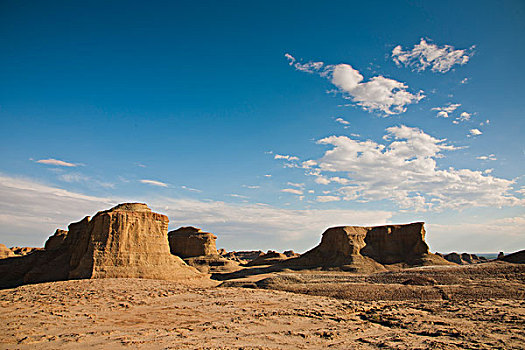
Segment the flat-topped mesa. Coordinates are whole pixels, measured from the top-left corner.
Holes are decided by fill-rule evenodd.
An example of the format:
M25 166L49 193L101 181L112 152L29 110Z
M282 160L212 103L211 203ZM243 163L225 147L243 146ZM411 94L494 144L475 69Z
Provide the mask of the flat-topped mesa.
M125 203L108 210L98 212L93 218L87 217L78 222L70 224L67 231L59 230L46 242L46 249L20 258L13 259L7 264L0 263L0 285L4 286L28 283L74 279L97 278L143 278L169 280L177 280L202 276L193 268L187 265L179 258L171 254L167 238L169 220L167 216L153 212L143 203Z
M357 272L370 272L384 270L384 265L397 264L416 265L439 264L448 264L444 259L429 253L429 248L424 240L425 234L424 223L417 222L403 225L388 225L371 227L351 226L345 226L329 228L323 234L321 242L318 246L305 253L299 257L290 259L284 263L294 266L312 267L316 266L323 267L339 267L345 270Z
M425 230L423 221L414 223L399 225L390 225L370 227L366 227L365 247L360 252L362 255L367 256L382 264L406 263L411 264L418 264L420 259L425 255L429 255L429 248L425 241Z
M70 227L70 232L66 241L75 229L79 231L77 235L82 240L80 251L74 250L71 256L69 278L92 278L121 277L163 279L168 280L195 274L194 270L186 265L183 261L170 254L168 242L166 238L169 220L167 216L153 212L146 204L138 203L123 203L109 210L99 212L90 220L80 222L78 227Z
M216 247L216 241L217 237L211 233L202 231L201 229L190 226L179 228L168 233L168 239L171 253L182 258L187 258L201 256L219 256Z
M179 228L168 233L168 239L171 253L180 257L189 265L194 267L204 273L228 272L240 269L239 262L231 260L220 255L216 248L216 241L217 237L213 234L191 226Z

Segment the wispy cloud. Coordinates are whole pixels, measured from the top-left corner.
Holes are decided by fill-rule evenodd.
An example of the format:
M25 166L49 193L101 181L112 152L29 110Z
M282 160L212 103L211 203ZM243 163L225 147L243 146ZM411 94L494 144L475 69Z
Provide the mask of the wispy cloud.
M350 122L346 120L345 120L342 118L337 118L334 120L338 123L343 125L345 129L348 128L349 128Z
M291 161L298 160L299 160L299 158L295 156L287 155L274 154L274 159L282 159Z
M469 49L462 49L456 50L453 46L447 45L440 47L435 44L429 43L424 39L422 38L419 44L415 45L411 50L403 51L402 47L399 45L394 48L392 52L392 58L397 65L403 65L407 67L411 67L418 71L423 71L429 67L433 72L446 73L455 65L464 65L469 61L473 54L474 46Z
M244 195L236 194L228 194L228 196L235 198L248 199L249 197Z
M48 165L60 166L67 167L75 167L79 165L74 163L73 163L55 159L51 158L47 159L41 159L36 161L36 163Z
M341 199L340 197L336 196L317 196L316 201L321 202L327 202L340 201Z
M201 190L189 187L183 185L182 187L181 185L181 188L188 191L193 192L201 193L203 191Z
M168 184L164 183L159 181L146 179L144 179L140 180L141 183L155 186L162 187L168 187Z
M356 104L368 111L378 111L386 115L390 115L402 113L406 111L406 106L410 104L419 102L424 96L422 91L415 94L409 92L406 84L379 75L371 78L367 81L363 82L364 78L359 71L348 64L326 65L322 62L310 62L303 64L299 62L289 53L284 56L289 60L289 64L298 70L309 73L315 73L331 81L332 84L336 86L344 98L352 100Z
M282 189L281 192L289 193L298 195L302 195L303 193L303 191L299 189L289 188L284 188L286 189Z
M258 189L261 187L257 185L242 185L242 187L250 189Z
M496 158L495 154L491 154L487 156L484 156L486 155L476 157L476 159L481 160L487 160L494 161L498 159Z

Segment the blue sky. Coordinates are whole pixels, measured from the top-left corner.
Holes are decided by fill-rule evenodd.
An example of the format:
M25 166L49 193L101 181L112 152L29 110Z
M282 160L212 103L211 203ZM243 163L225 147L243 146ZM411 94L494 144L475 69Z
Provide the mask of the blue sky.
M39 246L53 230L122 201L143 201L171 218L170 228L191 224L218 234L218 246L230 249L293 249L301 252L315 245L326 227L338 225L365 225L425 221L432 251L511 252L525 247L525 175L524 108L525 4L521 1L470 1L348 2L206 2L179 4L172 2L4 2L0 6L0 127L2 164L0 171L1 214L0 241L5 244Z

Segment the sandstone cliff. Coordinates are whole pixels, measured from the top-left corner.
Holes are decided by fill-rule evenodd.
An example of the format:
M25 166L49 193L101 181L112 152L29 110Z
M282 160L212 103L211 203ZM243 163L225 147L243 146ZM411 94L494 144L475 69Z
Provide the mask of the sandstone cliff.
M203 230L189 226L187 227L182 227L176 230L170 231L168 234L168 239L171 253L182 258L186 258L199 256L218 255L215 242L217 237L211 233L201 231Z
M168 232L168 239L171 253L182 258L186 263L204 273L229 272L239 269L239 263L235 261L226 258L220 255L216 248L216 236L208 232L204 232L200 229L191 226L187 227L182 227L176 230Z
M4 244L0 244L0 259L2 259L15 256L15 254L11 249L7 248Z
M175 280L201 276L195 269L187 265L179 258L170 254L167 236L168 218L164 215L152 212L145 204L135 203L126 203L98 213L91 219L87 217L80 221L69 225L67 233L58 230L47 242L46 250L38 251L24 257L4 259L0 263L0 286L49 281L73 279L118 277Z
M318 246L298 257L287 260L283 264L298 267L322 267L326 268L337 267L343 270L363 273L384 270L386 265L412 266L438 264L450 264L444 259L429 252L428 246L424 240L425 234L424 223L419 222L403 225L390 225L371 227L349 226L328 228L323 234L321 242Z

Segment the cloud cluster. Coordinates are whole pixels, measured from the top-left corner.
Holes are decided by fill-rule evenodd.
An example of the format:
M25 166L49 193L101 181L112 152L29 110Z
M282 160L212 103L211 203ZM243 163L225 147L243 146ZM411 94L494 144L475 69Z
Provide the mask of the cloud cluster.
M464 65L469 61L473 54L474 46L469 49L455 49L451 45L446 45L439 47L435 44L428 43L425 39L421 38L420 43L414 46L412 50L403 51L402 47L399 45L394 48L392 52L392 58L397 65L403 65L407 67L411 67L418 71L423 71L429 67L433 72L446 73L455 65Z
M449 103L447 106L443 107L438 107L432 108L432 110L437 111L438 111L437 116L438 117L448 118L452 112L454 112L457 108L461 106L461 104L453 104Z
M401 125L387 128L387 138L390 143L386 145L369 140L361 141L344 136L332 136L321 139L317 143L330 146L321 159L315 161L318 165L309 169L308 174L316 177L316 182L320 184L334 184L343 185L337 189L344 200L367 202L371 201L390 200L394 202L402 209L411 209L420 211L433 210L440 210L448 208L457 209L475 206L511 206L525 203L510 193L514 181L495 177L482 172L465 169L439 169L436 160L443 157L443 152L457 150L454 146L448 145L444 139L438 139L426 134L422 130Z
M410 104L419 102L424 96L422 90L415 94L408 91L408 86L401 82L381 76L376 76L365 82L363 77L358 70L347 64L326 65L322 62L310 62L303 64L299 63L292 55L286 53L285 57L289 60L289 64L295 67L297 70L310 73L316 73L325 78L329 79L333 85L335 85L345 98L349 99L367 111L379 111L386 115L400 114L406 111L406 106Z

